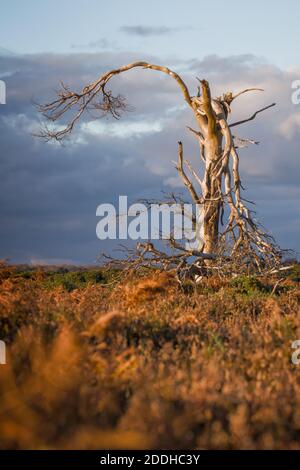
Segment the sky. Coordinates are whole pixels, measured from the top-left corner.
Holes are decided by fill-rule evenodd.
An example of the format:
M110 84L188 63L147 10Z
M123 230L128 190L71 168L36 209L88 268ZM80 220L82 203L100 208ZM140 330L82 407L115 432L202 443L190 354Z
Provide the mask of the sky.
M172 163L176 155L177 140L183 139L192 160L196 158L198 148L186 131L186 125L192 125L192 117L182 101L175 84L167 77L160 77L155 72L133 71L114 81L113 87L128 98L133 111L124 115L121 121L85 119L76 129L71 140L62 147L40 141L32 135L38 127L41 119L33 105L33 100L44 102L52 97L61 80L79 89L109 69L136 60L145 60L169 66L182 75L191 89L196 89L196 76L208 78L214 95L251 86L263 87L265 92L242 97L232 108L236 119L248 116L257 109L275 101L278 105L239 129L239 136L260 140L260 145L241 151L241 171L248 198L256 200L258 217L284 247L300 251L300 203L299 170L300 105L291 103L292 82L300 78L299 49L300 2L291 0L286 2L254 0L243 4L235 0L207 2L188 0L184 2L172 1L70 0L1 1L0 36L0 78L6 82L7 103L0 106L0 168L2 179L0 190L0 258L10 258L12 262L51 263L93 263L101 251L113 250L114 245L96 239L96 207L103 202L116 202L119 194L127 194L132 202L138 198L182 189Z
M1 0L1 18L0 43L2 47L20 54L51 52L66 53L76 50L101 49L103 43L110 49L119 48L145 54L187 58L187 56L200 59L207 55L216 54L223 56L248 53L265 57L271 62L284 67L294 66L298 60L300 4L297 0L288 0L284 3L277 0L253 0L249 2L215 0L210 2L200 0L188 0L184 2L177 0L154 0L150 2L143 0L111 0L107 2L103 0L28 0L24 3L17 0ZM124 28L131 28L137 26L160 29L160 34L128 34Z

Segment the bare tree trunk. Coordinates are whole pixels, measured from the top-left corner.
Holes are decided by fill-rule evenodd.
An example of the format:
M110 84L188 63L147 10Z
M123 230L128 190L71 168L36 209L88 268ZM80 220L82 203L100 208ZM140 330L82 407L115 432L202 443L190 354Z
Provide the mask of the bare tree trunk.
M217 202L204 202L204 226L203 230L204 234L204 238L203 251L207 253L213 253L217 252L218 242L219 229L220 207Z
M202 96L200 101L194 100L193 105L196 120L200 130L199 135L203 137L200 140L200 150L201 156L205 163L205 172L203 180L202 194L203 198L203 209L204 213L203 220L203 244L202 251L209 253L214 253L217 251L219 231L219 226L222 190L221 185L221 175L216 174L216 170L222 159L222 134L218 127L215 111L213 110L209 84L204 80L201 81L202 89Z
M221 182L221 178L213 178L211 169L218 163L219 156L218 155L218 151L220 151L220 146L218 146L218 150L216 151L214 146L210 147L209 142L205 141L204 146L207 150L205 153L206 163L206 172L207 174L205 191L203 195L204 199L203 236L204 238L203 251L209 253L213 253L217 252L219 231L220 212L221 204L220 206Z

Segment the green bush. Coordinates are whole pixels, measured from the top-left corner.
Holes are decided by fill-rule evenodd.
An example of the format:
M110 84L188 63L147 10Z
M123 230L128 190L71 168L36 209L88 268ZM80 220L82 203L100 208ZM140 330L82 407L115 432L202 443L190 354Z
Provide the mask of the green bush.
M261 294L265 294L269 292L269 288L262 283L256 276L239 276L230 281L230 286L233 288L240 294L248 296L256 295Z
M99 269L94 270L74 271L64 273L60 273L54 272L48 273L45 282L45 286L51 288L62 286L66 291L70 292L75 289L81 288L85 287L88 283L96 284L101 283L105 284L109 282L112 277L112 273L105 272Z

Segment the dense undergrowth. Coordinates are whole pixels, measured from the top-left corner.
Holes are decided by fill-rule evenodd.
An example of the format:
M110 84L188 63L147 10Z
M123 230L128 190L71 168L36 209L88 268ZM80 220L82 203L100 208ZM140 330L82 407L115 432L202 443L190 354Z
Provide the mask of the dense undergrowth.
M300 337L300 270L298 266L278 283L278 278L241 277L225 280L214 278L205 279L196 287L179 285L171 274L160 272L146 272L113 284L115 273L98 269L49 271L40 269L30 270L2 265L0 272L0 339L6 341L7 365L0 365L0 449L54 448L162 448L249 449L300 448L300 367L291 362L291 343Z

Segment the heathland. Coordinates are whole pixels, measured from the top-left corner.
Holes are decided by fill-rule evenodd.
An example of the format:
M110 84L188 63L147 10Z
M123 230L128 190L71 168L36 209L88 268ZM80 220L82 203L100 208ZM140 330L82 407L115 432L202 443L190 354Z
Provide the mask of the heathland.
M298 265L281 277L240 277L224 279L217 277L205 278L196 286L189 284L179 285L173 275L158 271L143 271L124 278L118 278L117 272L100 269L67 269L30 268L2 264L0 272L0 339L6 343L6 365L0 365L0 448L7 449L113 449L117 448L210 449L300 449L300 365L292 362L292 343L300 337L300 270Z

